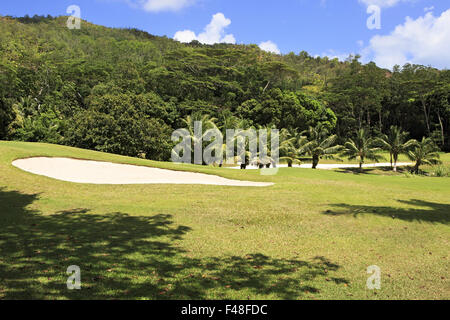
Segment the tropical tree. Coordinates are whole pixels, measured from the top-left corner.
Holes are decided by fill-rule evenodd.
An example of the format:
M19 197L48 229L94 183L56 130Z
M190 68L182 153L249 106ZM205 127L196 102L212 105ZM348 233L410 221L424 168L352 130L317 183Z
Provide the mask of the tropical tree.
M439 149L436 145L431 138L427 138L423 137L422 141L418 142L414 149L410 150L407 154L408 158L412 161L416 161L414 167L412 171L417 174L419 173L419 169L421 165L432 165L441 163L439 153Z
M326 127L320 122L316 127L311 127L307 130L301 133L302 135L306 134L308 137L304 145L299 148L299 154L308 153L312 158L312 168L316 169L320 159L336 159L341 160L335 155L340 151L342 146L336 144L337 136L335 135L330 135Z
M368 132L363 128L358 131L355 139L350 139L346 142L342 151L342 156L346 156L349 160L353 160L357 159L359 162L359 169L361 173L363 169L362 166L366 159L372 160L378 162L383 157L378 154L382 149L375 147L376 141L370 137Z
M292 139L288 130L286 129L281 129L278 133L278 144L271 144L277 140L272 141L273 136L271 135L274 133L275 127L267 127L259 126L259 139L255 142L259 143L259 152L257 152L256 158L252 161L257 163L260 167L265 166L270 169L271 164L275 169L280 159L280 155L282 155L284 151L290 148ZM262 144L262 135L265 131L266 137L266 143Z
M195 150L194 146L201 142L202 144L202 151L203 149L203 139L208 130L212 129L216 131L217 127L215 123L216 119L211 117L208 115L193 114L195 115L190 115L186 117L186 118L182 120L186 128L189 133L189 136L191 140L192 145L188 147L190 147L191 155L191 159L195 160L195 153L194 155ZM201 132L196 132L196 121L201 125ZM220 132L220 130L217 131Z
M300 147L304 145L307 141L305 137L300 134L290 132L286 129L282 129L280 132L280 146L279 148L280 160L284 160L288 163L288 167L292 167L294 163L301 164L300 155Z
M0 98L0 139L2 139L6 137L8 133L8 127L14 118L13 109L9 106Z
M436 132L440 136L437 142L444 148L450 146L449 140L450 136L450 81L445 81L429 94L427 98L427 104L431 105L434 112L431 112L436 115L437 123L437 127L439 128Z
M391 167L396 173L397 169L397 163L399 155L404 153L406 154L410 148L417 144L417 141L413 139L407 140L408 134L407 132L403 132L399 127L395 126L391 126L388 135L384 134L379 138L375 140L382 148L390 153L390 159Z
M229 145L227 143L231 143L234 147L238 138L237 134L229 138L226 131L229 129L239 129L240 122L230 121L224 121L223 125L219 128L214 122L210 122L210 124L213 127L209 130L213 130L216 136L220 137L222 142L220 146L220 153L222 156L218 164L220 168L223 166L223 162L229 159L227 154ZM216 145L213 147L217 147Z
M251 144L257 144L257 137L250 134L250 130L254 128L249 125L249 121L231 116L226 116L222 118L220 122L222 123L220 126L216 124L217 119L207 116L203 116L202 120L204 131L202 135L202 139L205 139L207 134L212 132L214 137L219 138L221 145L217 145L218 140L210 141L208 142L204 141L204 144L208 144L205 150L213 148L221 154L220 160L216 163L222 168L224 161L232 160L235 162L245 159L243 164L245 168L250 162L254 161L258 154L253 154L248 151ZM192 117L189 117L184 121L186 124L191 123L188 127L192 140L197 142L198 137L193 136L194 133L192 127L193 122ZM228 154L229 151L235 151L237 143L243 143L238 150L238 155L231 157ZM227 131L230 129L234 130L234 134L232 137ZM233 148L233 150L228 150L228 148ZM264 161L269 161L267 157Z

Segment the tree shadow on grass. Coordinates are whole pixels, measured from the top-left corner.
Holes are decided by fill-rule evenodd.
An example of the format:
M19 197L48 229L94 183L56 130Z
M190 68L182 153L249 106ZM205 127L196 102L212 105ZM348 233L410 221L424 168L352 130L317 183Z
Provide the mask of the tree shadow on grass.
M186 250L181 248L181 241L184 235L190 231L190 227L174 225L171 215L159 214L151 217L133 216L118 212L104 215L95 214L84 208L58 212L52 215L44 215L29 208L32 203L38 199L39 195L30 195L0 189L0 298L7 299L172 299L242 298L243 289L248 295L267 295L282 299L296 299L308 293L320 292L316 287L317 282L331 281L336 284L349 283L344 279L332 276L340 267L321 256L309 262L304 261L272 258L258 253L238 256L191 258ZM67 277L66 270L72 264L81 268L81 290L68 290L66 285Z
M370 168L372 167L367 167L363 168L363 171L360 171L360 169L355 167L356 168L344 168L336 169L335 171L339 173L353 174L360 175L400 175L411 171L411 167L407 166L401 166L397 168L397 172L394 172L392 168L389 166L385 166L387 167L376 167Z
M426 201L413 199L414 200L396 200L400 203L417 207L415 208L399 208L384 206L372 206L358 205L338 204L332 205L337 209L324 211L323 214L330 215L352 215L356 217L361 214L370 214L388 217L395 219L399 219L407 221L415 221L436 223L449 224L450 222L450 204L435 203Z

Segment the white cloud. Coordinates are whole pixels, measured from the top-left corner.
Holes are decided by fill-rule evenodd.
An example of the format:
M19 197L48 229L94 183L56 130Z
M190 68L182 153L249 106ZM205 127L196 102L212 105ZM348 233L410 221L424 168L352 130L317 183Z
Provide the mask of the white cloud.
M259 46L261 50L272 53L278 54L282 53L281 52L278 47L274 42L270 41L265 41L267 42L261 42Z
M429 6L431 7L426 7L424 8L424 12L426 12L433 11L435 7L433 6Z
M330 49L325 52L324 52L320 55L316 55L316 57L320 56L321 57L327 57L332 60L333 59L337 58L340 61L346 61L351 55L354 56L354 54L352 53L348 53L340 52Z
M185 7L192 5L196 1L192 0L127 0L132 3L141 6L145 10L151 12L173 11L177 11Z
M197 40L197 36L196 35L193 31L189 30L185 30L183 31L179 31L175 34L174 39L180 42L185 43L189 43L194 40Z
M225 34L225 29L231 24L231 20L226 18L223 13L218 13L213 16L211 22L207 25L202 33L196 35L194 31L189 30L179 31L174 35L174 39L181 42L188 43L194 40L197 40L202 43L205 44L226 43L235 44L236 40L232 34Z
M417 0L358 0L359 2L368 6L372 5L376 5L382 8L387 8L392 7L402 2L413 2Z
M407 16L405 23L397 26L389 35L376 35L370 41L370 45L363 50L363 54L364 60L372 60L382 67L391 68L396 64L403 65L408 62L417 64L430 65L440 68L450 68L450 63L450 9L442 13L440 17L435 17L431 11L415 20Z

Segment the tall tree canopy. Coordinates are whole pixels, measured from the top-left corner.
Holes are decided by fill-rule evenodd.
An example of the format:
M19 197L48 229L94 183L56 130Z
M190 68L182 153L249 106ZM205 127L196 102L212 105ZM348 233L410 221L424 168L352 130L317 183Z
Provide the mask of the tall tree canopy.
M182 120L191 115L198 114L216 118L218 127L223 128L230 122L254 126L275 127L297 133L319 124L331 134L336 133L338 142L342 143L354 132L363 127L378 135L387 131L391 125L396 125L411 133L411 138L432 137L439 146L449 149L449 97L450 73L423 66L408 65L391 71L379 68L374 63L362 64L357 55L342 63L336 59L313 57L303 51L298 54L276 55L262 51L255 45L235 45L227 44L203 45L197 42L182 44L166 37L158 37L136 29L114 29L83 22L81 30L69 30L66 26L66 17L36 17L13 18L0 17L0 138L59 143L134 156L143 155L151 159L166 160L170 157L170 131L184 126Z

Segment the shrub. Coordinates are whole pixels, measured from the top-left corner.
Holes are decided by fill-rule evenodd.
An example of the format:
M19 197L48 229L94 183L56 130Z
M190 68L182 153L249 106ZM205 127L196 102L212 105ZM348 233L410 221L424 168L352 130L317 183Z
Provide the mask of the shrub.
M450 177L450 166L440 165L435 165L437 166L433 166L431 170L431 175L437 177Z

